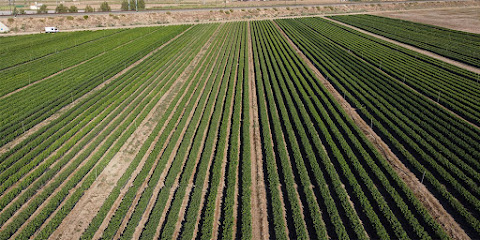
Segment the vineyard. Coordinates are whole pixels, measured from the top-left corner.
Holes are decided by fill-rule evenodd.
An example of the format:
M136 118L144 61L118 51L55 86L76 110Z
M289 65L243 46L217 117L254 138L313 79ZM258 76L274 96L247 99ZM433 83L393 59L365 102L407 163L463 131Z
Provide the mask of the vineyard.
M478 67L478 35L369 15L341 16L135 28L5 37L0 37L0 239L347 239L475 239L480 233L480 88L478 74L350 28L347 24ZM445 48L445 39L455 43L450 50Z

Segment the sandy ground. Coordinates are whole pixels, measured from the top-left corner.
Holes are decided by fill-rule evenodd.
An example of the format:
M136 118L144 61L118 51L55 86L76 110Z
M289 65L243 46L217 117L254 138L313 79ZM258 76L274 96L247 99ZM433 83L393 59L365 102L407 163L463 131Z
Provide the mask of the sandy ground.
M405 11L385 13L381 13L376 15L395 18L412 21L444 27L462 31L465 31L475 33L480 33L480 4L478 1L476 6L470 7L466 7L455 9L443 9L424 11L426 10Z
M19 33L38 33L43 31L46 26L55 26L62 31L69 30L95 29L144 26L149 25L158 25L188 23L201 23L225 21L257 19L266 19L280 17L318 15L345 13L353 13L366 12L371 13L383 11L397 11L421 9L442 8L449 8L456 7L460 10L466 10L465 6L472 7L480 7L480 1L463 1L455 2L451 1L449 2L410 2L382 4L375 4L353 5L349 4L326 6L319 6L315 7L307 6L286 7L282 6L274 7L262 7L247 9L229 9L228 7L223 10L190 10L166 12L124 13L119 13L84 15L61 16L57 15L47 16L38 16L10 18L1 18L0 21L7 25L11 30L10 34ZM447 11L453 12L457 11L457 9Z

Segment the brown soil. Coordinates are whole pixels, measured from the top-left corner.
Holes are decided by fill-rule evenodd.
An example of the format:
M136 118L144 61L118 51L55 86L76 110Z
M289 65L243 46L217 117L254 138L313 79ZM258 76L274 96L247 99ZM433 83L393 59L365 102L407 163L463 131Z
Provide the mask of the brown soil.
M2 36L6 36L17 33L38 33L43 31L44 27L49 26L57 26L61 31L70 30L97 29L135 27L148 26L171 24L191 24L213 22L235 21L253 19L268 19L282 17L331 14L338 13L373 12L406 10L432 8L458 7L471 6L478 6L479 2L471 1L425 2L408 2L383 4L372 4L366 3L359 5L350 4L346 2L342 5L320 6L316 7L310 6L280 6L273 8L269 7L252 9L238 9L212 10L206 9L175 11L169 12L115 13L90 15L86 21L82 16L74 15L73 20L69 20L67 16L57 16L53 15L50 17L38 16L17 16L11 23L5 19L1 20L14 32Z
M195 112L198 110L203 111L202 109L197 109L198 104L202 95L205 89L205 83L200 91L200 94L196 100L191 98L189 101L195 100L195 103L190 113L187 117L185 125L182 130L178 139L170 155L158 182L155 188L148 204L147 208L142 216L142 225L144 226L146 222L153 209L155 203L154 199L156 199L158 195L163 188L165 179L174 160L176 156L177 151L184 139L183 138L190 124ZM160 234L159 229L163 224L166 218L167 213L173 199L174 194L178 187L178 183L180 175L180 172L176 178L173 185L170 189L169 197L166 204L163 209L156 233L154 238L157 239ZM202 58L204 51L196 56L197 61ZM165 142L164 148L162 148L161 155L163 152L170 139L169 136L169 140ZM185 158L181 163L182 170L186 162ZM184 107L182 115L186 113L186 109ZM194 128L198 128L200 122L198 122ZM174 129L180 130L177 125ZM196 66L191 66L192 71ZM187 72L183 78L187 78ZM176 124L179 124L180 120L179 119ZM193 73L190 70L188 74ZM196 76L198 72L196 72L194 76ZM173 130L171 134L175 133ZM212 93L210 91L208 94Z
M462 8L450 9L442 9L425 11L425 10L391 12L387 13L380 13L376 15L388 17L429 24L452 29L480 34L480 5L477 1L477 6L471 6Z
M48 202L51 197L52 196L59 192L68 181L73 174L70 176L48 197L44 203L38 207L36 211L32 216L36 216L39 212ZM5 223L4 227L14 220L15 216L25 209L29 204L29 203L35 199L35 196L33 196L24 204L23 204L21 208L17 210L15 214ZM91 140L81 151L77 153L74 157L75 158L84 152L92 143ZM17 231L17 234L28 224L29 220L27 220L23 226ZM78 167L79 168L85 165L89 158L83 161ZM46 158L54 157L58 150L56 150ZM46 186L38 189L36 194L40 194ZM71 161L61 168L65 169L73 162ZM82 184L83 180L77 185L77 187L70 191L72 192L76 189ZM105 140L95 148L92 152L95 152L98 148L98 146L102 145L105 141ZM54 180L49 180L45 185L50 183ZM13 204L13 201L6 206L7 208L11 204ZM67 154L72 150L68 150L65 154ZM60 171L57 175L62 173L63 170ZM57 210L64 204L62 203ZM59 162L55 162L53 165L57 164ZM105 130L103 129L99 134ZM114 120L118 118L117 116ZM110 125L110 124L106 126L108 127ZM22 179L26 177L25 175ZM76 136L74 135L72 138ZM9 190L13 188L9 188ZM39 179L35 180L36 181Z
M228 119L227 128L227 133L225 139L226 144L224 150L221 170L219 187L217 185L217 194L215 204L213 227L212 234L213 232L213 239L218 239L218 228L220 224L220 214L222 211L221 207L223 199L223 190L225 186L225 178L226 164L228 160L228 151L230 142L229 141L229 137L231 133L231 125L233 112L235 92L237 81L238 63L235 68L235 76L234 81L232 86L234 90L230 100L231 102ZM234 52L235 56L238 56L236 52Z
M267 210L267 201L266 188L264 179L261 138L260 135L260 129L257 99L254 66L251 30L250 24L248 24L247 32L248 40L249 85L250 97L249 101L250 115L250 130L251 165L252 163L251 172L251 177L252 181L251 190L251 204L252 226L252 235L253 239L269 239L268 219Z
M86 99L92 95L97 93L101 89L115 80L129 70L143 62L147 58L149 57L169 43L184 33L181 33L158 48L154 50L121 71L109 79L100 84L89 92L85 94L79 98L75 100L70 104L66 105L48 118L36 125L26 132L4 146L0 147L0 154L2 154L14 147L21 142L26 139L34 133L58 118L63 114L72 108L78 103Z
M442 56L436 54L425 50L419 49L410 45L404 44L388 38L366 31L344 23L332 19L326 18L322 18L339 24L353 29L363 33L380 39L400 46L437 59L448 63L467 70L480 74L480 68L478 68L458 62ZM452 111L436 101L436 100L432 99L424 94L420 93L415 89L403 82L402 83L403 85L420 95L421 95L430 100L430 102L444 109L453 115L464 121L468 123L473 127L480 128L480 126L476 125L473 123L465 119L456 113ZM378 70L386 75L390 75L374 66Z
M101 206L108 195L109 191L113 189L114 184L126 169L129 165L122 163L128 160L126 155L133 151L126 151L126 148L136 146L147 138L150 125L149 121L152 121L152 116L153 112L147 116L147 120L140 124L136 131L129 139L116 156L112 160L89 190L86 191L84 195L76 205L57 230L52 236L53 237L61 238L64 231L70 231L69 236L78 237L88 225L91 220ZM169 43L173 39L153 51L157 51ZM153 53L153 52L141 59L142 61ZM125 154L125 156L119 156L119 154ZM96 201L89 201L89 199L93 199ZM157 109L159 104L158 103L155 109ZM166 96L161 99L165 100ZM139 64L138 60L135 64ZM168 92L164 95L168 96ZM127 69L134 67L130 66Z
M36 210L24 224L18 230L12 237L14 238L27 226L29 222L37 216L49 202L51 198L57 194L58 192L62 190L65 185L69 182L71 178L75 173L74 171L70 176L67 177L65 181L61 184L59 186ZM89 157L83 160L81 164L76 168L81 169L89 160L92 155L98 150L99 146L103 145L107 139L106 137L101 143L97 145L95 149L90 153ZM46 219L43 223L42 227L37 231L37 233L41 230L58 211L65 204L65 199L50 216L50 217ZM85 179L84 178L73 188L68 193L73 193L81 186ZM78 157L83 152L92 144L92 140L79 152L74 156L74 158ZM36 198L33 196L27 203L22 205L22 206L16 213L20 213L25 207L29 206L29 202ZM114 122L119 117L117 116L98 134L100 134ZM37 191L37 194L40 194L46 186ZM70 166L71 161L63 167L64 170L69 164ZM15 215L8 220L11 221L14 219ZM93 169L96 165L90 169L90 170L85 176ZM125 110L118 115L124 113ZM69 194L66 198L70 198ZM61 171L57 175L61 174Z
M208 186L209 186L209 176L211 172L207 171L204 181L202 189L202 194L198 211L197 216L197 221L196 221L192 239L197 237L197 236L199 229L201 213L202 209L204 205ZM207 169L211 169L211 168L215 154L215 149L213 149L211 154L210 157ZM216 147L218 139L218 134L216 134L214 138L214 140L212 144L212 147ZM221 66L224 68L220 74L223 77L226 69L226 63L225 61L225 65ZM222 104L225 103L223 99ZM219 93L221 89L219 88ZM217 95L218 97L218 93L217 91ZM226 96L224 96L225 100Z
M328 20L353 29L360 32L380 39L400 46L408 49L428 56L436 59L467 70L471 71L475 73L480 74L480 69L460 62L447 58L426 50L420 49L411 45L405 44L385 37L366 31L361 29L341 22L328 18L322 18Z
M154 166L150 170L148 176L142 185L137 192L136 196L131 206L128 211L115 235L114 239L119 239L121 235L126 227L130 218L134 212L140 198L145 189L148 187L148 183L166 147L169 141L165 141L165 142L161 151L155 162ZM156 199L159 191L164 187L163 183L167 173L168 173L175 156L175 154L172 154L169 159L159 180L159 184L157 184L154 191L154 196L150 199ZM173 152L176 153L180 144L184 134L186 131L186 126L181 134L179 142L174 146ZM180 76L176 82L184 83L186 79ZM150 200L149 205L153 206L154 202ZM172 186L172 191L176 190L176 186ZM189 122L191 117L189 116L187 122ZM173 132L169 136L169 140L170 138Z
M324 86L340 104L345 112L349 114L352 119L365 135L374 139L370 141L377 149L389 162L394 170L402 179L428 211L443 227L448 234L454 239L470 239L459 225L443 207L440 203L420 181L398 158L391 150L388 146L370 127L358 114L355 110L341 95L333 86L330 82L323 77L320 72L283 31L281 31L282 35L287 39L289 43L312 71Z
M180 233L182 225L188 204L189 200L190 193L194 186L194 178L197 168L195 167L195 170L191 173L182 203L181 207L179 211L179 214L172 239L177 239ZM202 138L201 143L199 149L203 149L204 147L206 136L207 138L208 128L205 128L202 134ZM199 151L195 157L195 166L198 166L198 164L201 158L202 152L203 151ZM210 78L213 71L214 67L213 65L206 77L206 80ZM216 52L216 55L213 61L216 64L221 52ZM206 50L209 48L214 38L209 39L208 47L204 49ZM208 63L204 63L205 67L212 61L212 57ZM210 120L213 113L213 108L210 114ZM217 35L218 30L221 28L220 26L214 34ZM222 45L226 42L224 37ZM216 51L213 48L212 51Z

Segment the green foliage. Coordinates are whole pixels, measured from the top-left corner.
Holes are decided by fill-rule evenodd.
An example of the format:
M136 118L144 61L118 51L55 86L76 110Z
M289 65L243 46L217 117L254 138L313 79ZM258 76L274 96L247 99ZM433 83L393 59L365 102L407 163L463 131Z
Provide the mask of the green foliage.
M107 12L111 11L111 7L109 6L108 2L104 1L102 4L101 2L100 9L102 12Z
M56 7L55 12L58 13L67 13L69 9L67 9L69 8L63 5L64 4L60 4Z
M86 13L90 12L94 12L95 11L94 8L89 5L86 5L85 10L85 12L88 12Z
M443 56L480 68L480 51L477 44L480 40L480 36L476 34L458 31L430 25L403 20L377 16L371 15L348 15L331 17L333 19L341 21L377 34L436 53Z
M88 15L84 15L83 18L84 20L88 20L89 16Z
M77 13L78 12L78 8L74 5L72 5L71 7L70 5L69 12L72 13Z
M42 5L37 11L38 14L47 13L48 13L48 9L46 5L44 4L42 4Z

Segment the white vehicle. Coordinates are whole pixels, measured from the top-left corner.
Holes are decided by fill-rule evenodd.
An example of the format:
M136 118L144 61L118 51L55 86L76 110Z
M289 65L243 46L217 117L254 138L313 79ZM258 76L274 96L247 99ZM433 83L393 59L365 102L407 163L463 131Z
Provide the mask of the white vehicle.
M55 27L45 27L45 32L48 33L55 33L60 31Z

